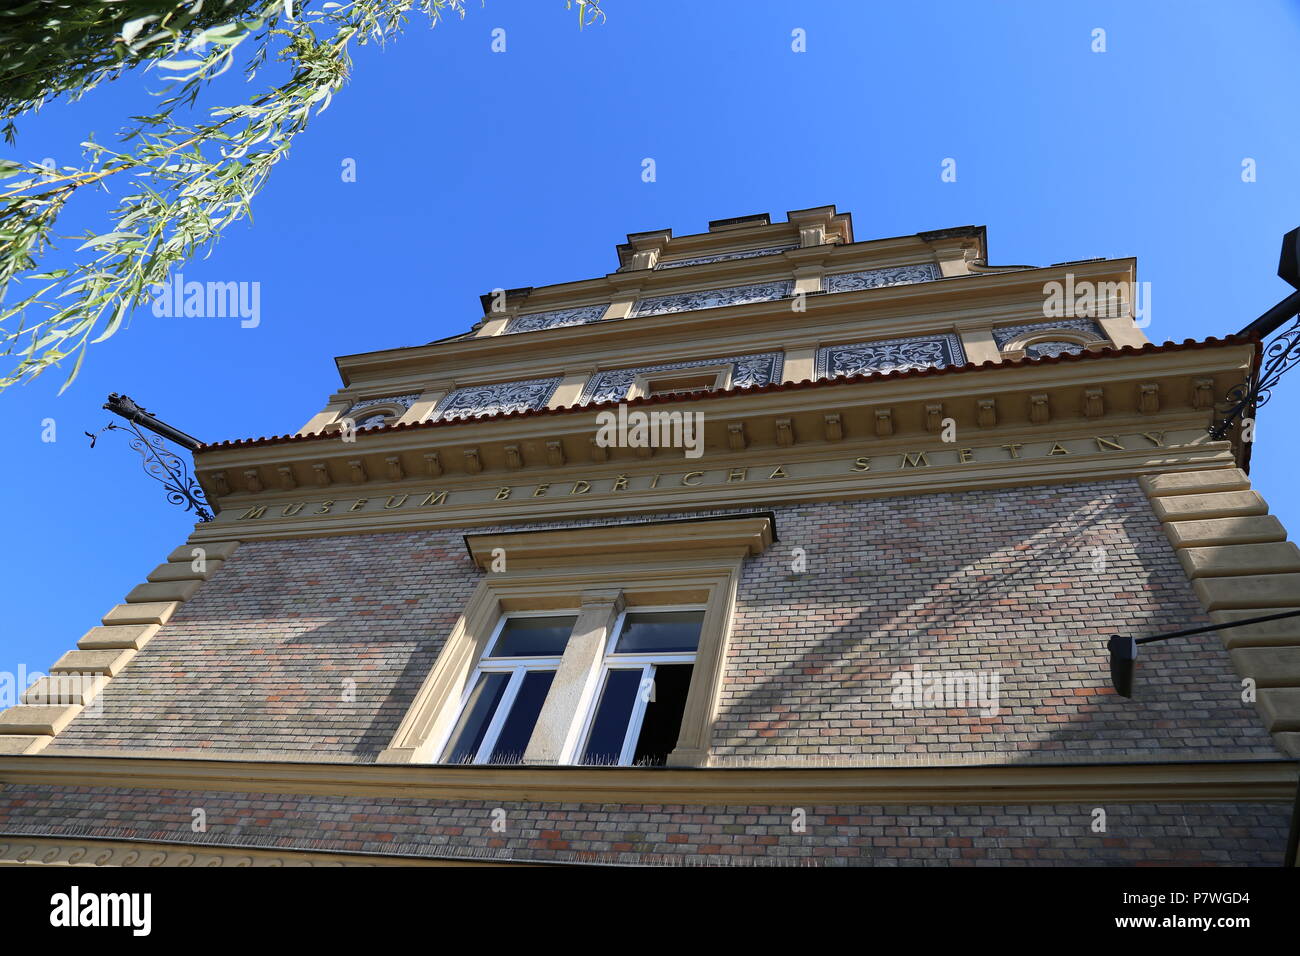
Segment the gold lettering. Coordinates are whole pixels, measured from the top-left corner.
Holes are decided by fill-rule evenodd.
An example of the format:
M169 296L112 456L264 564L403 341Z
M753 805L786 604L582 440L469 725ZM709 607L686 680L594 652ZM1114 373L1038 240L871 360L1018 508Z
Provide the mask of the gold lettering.
M315 513L321 515L330 513L335 502L334 500L328 500L321 503L320 510Z
M362 510L368 502L369 498L362 498L357 500L348 510L352 512Z
M870 470L870 463L871 459L868 457L858 457L853 464L851 468L852 471L861 472L865 472Z
M283 517L289 517L294 516L301 512L305 506L305 502L286 505L283 509L281 513Z
M579 495L589 493L592 487L589 481L583 480L576 480L569 494L572 495Z
M1165 434L1164 432L1146 432L1141 435L1157 446L1163 446Z
M704 472L691 472L683 476L681 480L682 485L691 486L695 486L701 483L699 480L693 482L688 479L695 478L702 479Z
M443 504L446 500L448 492L442 491L437 492L431 492L421 503L420 507Z
M1067 455L1071 453L1058 442L1054 442L1047 456L1063 455Z
M406 501L409 497L409 494L402 494L400 497L396 496L389 496L384 506L385 509L391 509L400 508Z
M495 500L505 500L510 498L511 494L511 487L501 487L495 496Z
M244 514L240 516L240 520L259 518L265 513L266 505L253 508L249 508Z
M929 463L926 451L916 453L904 453L902 457L900 468L917 467L928 467Z
M651 483L649 487L651 489L657 488L657 485L661 476L658 474L654 475Z
M779 478L787 478L788 476L784 469L784 465L778 465L775 471L769 476L769 480Z
M539 484L535 489L532 495L534 497L541 497L546 496L550 486L548 482L543 484Z
M729 483L736 482L742 482L746 480L747 472L747 468L734 468L729 471L726 481Z
M625 490L628 488L628 479L626 475L619 475L614 481L611 491L614 492Z
M967 463L973 460L973 448L962 448L958 450L960 464L961 463Z
M1009 444L1005 444L1001 446L1009 451L1011 459L1020 459L1019 450L1023 445L1023 443L1013 443Z
M1125 450L1123 445L1120 443L1118 435L1112 435L1109 440L1100 436L1094 436L1099 451L1114 450Z

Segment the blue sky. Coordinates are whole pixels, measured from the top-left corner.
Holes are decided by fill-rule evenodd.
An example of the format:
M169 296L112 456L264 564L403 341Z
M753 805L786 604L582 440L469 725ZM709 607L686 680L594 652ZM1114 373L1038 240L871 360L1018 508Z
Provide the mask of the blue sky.
M1300 128L1294 89L1300 6L1294 2L934 3L606 0L607 23L580 31L560 0L471 0L467 15L430 31L417 21L397 43L359 53L353 81L301 140L254 205L255 221L232 228L212 253L183 270L188 279L261 282L261 324L249 330L235 319L159 318L141 309L127 331L93 349L76 383L60 397L61 370L0 395L0 501L4 502L6 610L0 632L0 670L45 669L186 537L192 522L168 503L116 434L92 451L83 435L111 420L99 407L110 390L127 393L167 420L207 441L293 432L338 388L334 355L427 342L466 329L481 315L477 296L494 288L540 285L603 274L616 268L614 247L627 233L670 227L678 234L703 231L708 220L834 203L852 213L858 240L970 224L987 224L992 263L1039 264L1097 256L1137 256L1140 280L1150 281L1153 340L1233 333L1290 291L1274 274L1280 236L1300 223ZM73 164L88 131L104 142L143 104L140 78L128 78L73 104L57 104L20 125L20 142L0 155ZM1287 475L1296 462L1291 423L1300 411L1299 371L1261 412L1252 476L1284 523L1300 528L1300 496ZM940 163L955 158L957 182L940 182ZM506 53L489 49L494 28L506 30ZM64 229L78 232L93 221L73 212ZM1257 182L1242 182L1241 163L1256 160ZM1106 30L1106 53L1091 52L1095 28ZM57 441L42 442L42 420L57 422ZM807 52L790 50L795 28L806 31ZM657 182L640 179L646 157L656 160ZM343 160L356 160L357 181L342 182Z

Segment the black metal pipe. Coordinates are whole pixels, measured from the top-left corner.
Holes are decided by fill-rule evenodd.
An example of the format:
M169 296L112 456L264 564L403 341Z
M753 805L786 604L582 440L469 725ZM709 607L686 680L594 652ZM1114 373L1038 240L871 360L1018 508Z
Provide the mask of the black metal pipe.
M1300 313L1300 289L1275 305L1243 329L1238 334L1245 337L1254 337L1265 338L1281 326L1284 322Z
M1300 616L1300 609L1280 613L1241 620L1223 624L1215 624L1162 634L1152 635L1135 639L1135 643L1142 644L1238 627L1293 617Z
M1246 619L1223 624L1215 624L1134 639L1113 635L1109 640L1108 649L1111 665L1112 684L1118 693L1125 697L1132 697L1132 684L1136 661L1136 645L1205 633L1300 616L1300 609ZM1296 797L1290 821L1284 860L1284 867L1291 868L1296 866L1298 848L1300 844L1300 775L1298 775Z
M156 418L132 400L128 396L111 393L103 408L133 423L141 426L191 451L198 449L203 443L197 439Z

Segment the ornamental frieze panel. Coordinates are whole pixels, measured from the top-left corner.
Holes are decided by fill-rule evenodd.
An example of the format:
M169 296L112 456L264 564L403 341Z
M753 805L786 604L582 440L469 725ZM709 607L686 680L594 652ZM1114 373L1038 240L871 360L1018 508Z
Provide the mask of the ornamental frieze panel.
M824 280L824 290L829 293L834 293L903 285L940 279L942 274L934 263L834 274L826 276Z
M772 282L667 295L642 299L637 302L632 312L633 316L656 315L743 304L787 298L793 294L794 280L781 280Z
M511 334L587 324L601 320L607 309L605 303L587 306L519 315L509 320L502 334Z
M945 333L940 335L905 338L827 347L817 351L815 371L818 378L835 377L964 364L966 360L958 335Z
M765 385L780 381L784 356L783 351L756 355L692 361L599 372L589 379L577 404L613 402L624 401L633 382L639 375L702 367L731 365L731 388L747 388Z
M439 402L432 420L465 419L537 409L545 406L560 383L561 377L460 388L450 393Z
M699 264L742 259L775 255L791 249L798 248L798 243L760 249L710 255L659 262L656 266L657 271Z

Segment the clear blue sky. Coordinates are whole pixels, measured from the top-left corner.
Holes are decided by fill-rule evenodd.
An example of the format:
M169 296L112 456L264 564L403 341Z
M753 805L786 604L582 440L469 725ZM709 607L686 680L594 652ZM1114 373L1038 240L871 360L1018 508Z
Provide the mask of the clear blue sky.
M480 292L590 277L616 268L614 245L628 233L671 226L678 234L705 230L707 220L834 203L852 213L859 240L974 223L987 225L993 263L1040 264L1097 256L1137 256L1140 279L1152 282L1153 340L1233 333L1290 291L1274 274L1281 233L1300 224L1300 127L1296 87L1300 8L1295 2L953 2L606 0L608 23L580 32L560 0L471 0L467 16L430 31L417 21L397 44L359 54L353 81L299 143L255 204L255 222L231 229L209 258L189 264L187 278L262 283L261 326L244 330L235 319L160 319L141 309L127 331L93 349L75 385L60 397L61 370L0 395L0 491L6 531L0 670L45 669L189 534L191 519L167 503L116 434L92 451L83 435L111 420L99 407L110 390L124 392L205 441L292 432L318 410L337 383L333 355L421 343L464 330L478 318ZM87 132L107 142L128 113L144 111L138 81L128 80L20 124L20 143L0 154L73 163ZM1299 370L1261 413L1252 476L1283 521L1300 530L1293 422L1300 410ZM957 159L958 182L940 182L940 162ZM506 29L507 52L490 52L491 30ZM1106 29L1107 53L1091 53L1092 29ZM656 159L658 182L641 182L641 161ZM1240 180L1245 157L1257 160L1258 182ZM806 30L807 53L790 51L794 28ZM358 180L341 182L343 159L356 159ZM40 441L45 418L57 420L57 442Z

